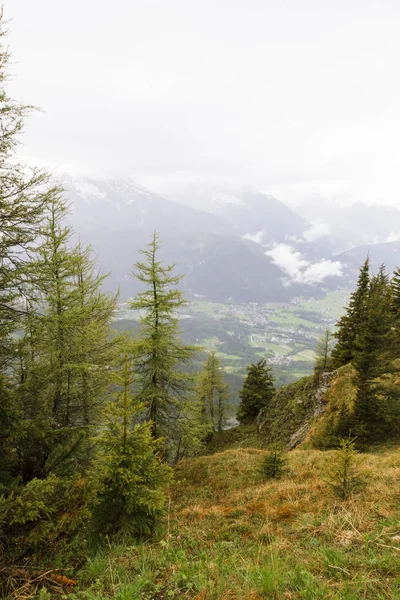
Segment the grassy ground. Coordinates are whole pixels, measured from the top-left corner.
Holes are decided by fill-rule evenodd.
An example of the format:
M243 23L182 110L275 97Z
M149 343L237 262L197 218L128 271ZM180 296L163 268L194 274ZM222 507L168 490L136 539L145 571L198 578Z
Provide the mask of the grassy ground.
M72 597L90 600L113 598L120 600L181 599L203 600L316 599L400 599L400 450L388 449L376 453L363 455L360 469L369 474L369 482L365 489L346 501L337 499L326 480L335 460L335 453L310 450L295 450L289 454L289 473L280 481L264 481L259 470L266 451L256 448L240 448L179 463L177 470L164 531L160 538L152 543L112 546L92 557L79 577L80 590Z

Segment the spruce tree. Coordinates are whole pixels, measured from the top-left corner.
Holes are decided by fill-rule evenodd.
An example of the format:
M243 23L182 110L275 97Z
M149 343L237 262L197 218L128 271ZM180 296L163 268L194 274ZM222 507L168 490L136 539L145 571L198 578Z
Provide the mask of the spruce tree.
M398 266L394 272L391 282L392 302L392 328L389 341L389 345L392 358L400 358L400 269Z
M385 415L384 407L379 397L379 383L375 380L388 370L388 362L384 357L387 339L391 326L391 307L392 297L388 276L383 265L377 274L371 278L369 296L363 323L359 330L356 342L356 349L353 364L357 371L355 381L357 388L357 392L354 410L354 427L353 432L360 443L367 443L378 439L388 431L388 425Z
M337 324L338 329L335 335L337 342L335 347L332 352L333 364L335 368L339 367L352 361L359 347L359 335L365 322L366 315L369 297L370 279L370 260L368 256L360 270L356 290L351 294L349 304L344 315L339 320Z
M176 287L183 277L174 274L175 265L164 266L158 257L160 247L159 236L155 231L151 243L141 252L145 260L136 263L134 275L145 287L130 304L131 308L141 312L139 336L135 343L135 369L140 400L145 405L147 418L151 421L152 432L155 439L163 437L166 443L166 453L171 458L175 453L180 434L179 429L190 402L192 383L192 377L188 371L196 348L183 345L180 339L178 312L186 304L181 291Z
M394 300L394 304L400 311L400 267L396 267L396 268L393 275L391 283L393 292Z
M247 374L242 389L239 393L240 401L237 414L237 418L241 424L247 423L255 420L260 410L269 404L275 392L274 381L272 370L267 364L266 359L261 359L260 361L247 367Z
M140 422L140 417L145 407L131 392L133 377L127 355L121 373L115 373L115 384L118 389L114 400L106 404L103 411L104 419L104 430L98 439L99 455L93 466L93 477L97 482L98 490L94 513L95 526L97 531L103 535L127 535L140 536L152 533L155 521L163 514L166 499L165 489L170 479L170 468L160 460L160 440L155 440L152 434L152 425L150 421Z

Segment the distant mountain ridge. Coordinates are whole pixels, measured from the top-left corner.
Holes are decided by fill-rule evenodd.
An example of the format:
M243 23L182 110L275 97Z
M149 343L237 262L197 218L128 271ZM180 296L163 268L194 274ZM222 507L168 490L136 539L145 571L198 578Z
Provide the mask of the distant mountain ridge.
M313 224L304 220L276 198L247 189L233 195L226 192L213 192L201 209L199 196L192 199L191 206L161 196L129 179L97 180L63 174L59 179L72 206L70 221L82 241L92 244L102 270L111 273L106 285L111 289L120 288L122 298L130 297L138 291L138 284L131 276L133 265L140 257L139 251L148 243L154 230L159 232L162 243L161 258L169 263L177 263L177 271L185 276L182 283L188 297L200 296L216 302L283 302L297 296L315 296L341 285L349 286L354 278L354 261L361 263L367 253L365 248L335 255L336 242Z
M400 200L397 208L389 206L368 205L357 202L343 206L336 203L331 199L318 198L307 199L296 207L297 212L307 220L317 218L325 223L330 229L333 235L350 242L353 247L395 241L400 239Z
M386 268L389 273L393 272L396 267L400 267L400 240L397 241L365 245L351 249L343 253L339 254L336 258L343 263L346 264L349 270L358 272L359 267L368 255L370 256L372 270L377 271L382 264L385 264Z
M109 228L112 224L114 228L131 228L151 231L155 229L167 233L174 231L203 231L209 233L220 233L225 234L233 232L230 226L222 219L215 215L170 201L147 189L127 179L102 181L83 178L75 179L65 174L59 180L66 191L67 197L72 204L74 221L84 227L92 227L94 219L98 228ZM112 223L109 222L112 214Z
M300 236L307 227L307 221L294 212L285 204L271 195L261 193L251 188L247 188L233 192L225 189L211 189L198 186L192 186L183 192L171 197L176 201L200 209L205 210L222 218L240 235L254 236L259 235L259 240L267 243L284 241L288 236Z
M186 288L188 295L205 297L211 300L243 302L254 301L284 301L293 296L294 291L287 288L283 279L284 274L265 253L264 248L249 240L244 240L234 232L232 226L216 215L167 200L141 186L127 180L98 181L81 178L77 180L65 175L60 180L72 205L71 221L76 231L85 242L92 244L99 263L106 272L111 272L107 285L112 288L120 287L122 297L129 297L138 291L138 284L131 276L133 265L140 257L139 251L150 241L152 231L157 230L162 240L161 258L169 263L177 262L177 271L185 275L182 285Z

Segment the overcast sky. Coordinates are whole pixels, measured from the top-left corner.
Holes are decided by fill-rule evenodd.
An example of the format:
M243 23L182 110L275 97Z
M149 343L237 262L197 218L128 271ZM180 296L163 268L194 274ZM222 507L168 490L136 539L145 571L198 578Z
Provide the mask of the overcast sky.
M29 119L21 153L31 160L90 175L129 175L160 191L181 183L199 180L254 184L288 202L300 202L314 193L342 200L348 198L400 205L400 75L400 0L111 0L5 0L6 17L11 19L9 41L14 60L11 93L20 100L40 106L46 111Z

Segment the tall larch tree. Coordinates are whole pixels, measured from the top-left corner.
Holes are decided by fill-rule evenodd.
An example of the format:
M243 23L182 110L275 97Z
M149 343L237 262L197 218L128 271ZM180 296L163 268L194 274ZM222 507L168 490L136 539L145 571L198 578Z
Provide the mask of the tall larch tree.
M28 167L19 161L16 154L25 120L34 107L14 101L7 93L6 86L9 75L9 65L11 57L5 42L7 31L2 7L0 9L0 191L0 365L0 371L4 373L12 354L13 339L10 334L18 327L25 314L25 308L21 298L24 294L24 285L29 275L29 264L28 251L35 243L40 233L43 216L58 189L50 185L50 177L44 170Z
M209 425L210 430L221 432L226 424L230 413L230 392L229 387L225 381L222 367L218 358L215 352L211 352L208 356L202 371L199 373L197 388L197 396L202 407L205 420Z
M24 326L25 319L29 316L26 298L26 284L30 277L30 265L29 252L39 241L43 218L58 190L51 185L50 176L44 170L29 167L18 160L17 151L23 131L25 118L32 112L33 107L19 102L10 97L7 90L11 57L5 42L7 30L3 11L0 7L0 210L0 403L0 431L2 459L1 471L6 479L15 476L18 463L17 442L22 434L21 416L13 383L10 379L10 370L15 358L15 354L18 337L16 333Z
M328 370L331 366L332 362L331 358L331 354L334 346L334 337L330 329L331 328L326 328L325 332L319 339L316 345L315 352L316 357L315 360L315 369L318 371L324 371Z
M111 339L110 323L116 304L116 297L104 293L101 288L104 277L96 273L95 266L90 257L90 249L71 245L72 230L62 222L66 213L66 205L60 197L52 203L49 216L43 227L41 244L32 252L30 297L36 308L25 321L24 336L18 343L17 356L18 360L14 366L14 378L17 384L22 416L29 432L21 449L21 468L25 478L31 478L52 470L65 459L65 452L71 457L88 435L87 428L97 424L101 405L104 401L110 382L110 373L118 348L118 338Z
M140 311L140 330L138 338L135 342L135 370L139 392L139 398L146 408L146 415L152 424L152 432L155 439L163 437L166 443L166 452L170 456L180 436L179 425L183 418L190 398L192 377L188 371L196 348L181 344L178 312L186 303L181 292L177 287L183 277L174 274L175 265L164 266L159 258L160 244L158 233L154 232L151 243L141 253L144 259L135 265L134 275L144 287L144 291L140 292L130 304L131 309Z

